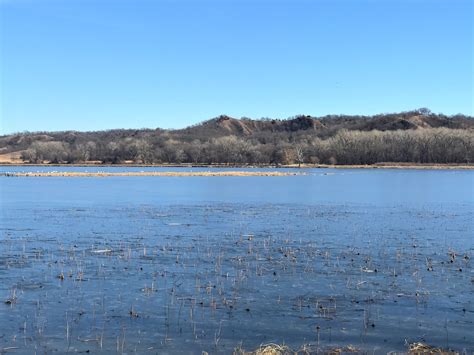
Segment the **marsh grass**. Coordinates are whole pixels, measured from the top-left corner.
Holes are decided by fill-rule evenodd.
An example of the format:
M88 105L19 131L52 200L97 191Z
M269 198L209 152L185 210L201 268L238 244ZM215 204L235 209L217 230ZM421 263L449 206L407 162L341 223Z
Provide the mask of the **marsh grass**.
M141 209L139 213L130 210L106 211L96 210L81 222L85 232L76 225L70 232L74 237L65 240L62 224L55 233L50 224L33 232L15 231L5 232L0 244L2 255L0 267L3 274L2 299L12 301L3 305L0 315L17 327L0 326L6 337L0 339L2 348L88 351L144 352L149 349L167 352L193 349L230 353L241 340L250 350L260 343L269 331L279 344L287 340L289 345L268 344L248 353L241 349L239 354L334 354L352 352L371 342L374 337L382 337L400 318L414 324L412 314L421 329L410 340L413 344L421 338L420 333L437 335L435 345L447 348L452 345L456 323L443 319L446 339L430 323L432 315L439 317L437 299L451 304L442 310L465 327L472 325L472 308L459 290L471 291L472 251L448 244L430 244L418 236L399 237L386 231L387 219L380 223L378 231L383 237L367 233L360 214L349 215L343 206L328 208L299 208L284 206L222 206L215 207L204 206L150 207ZM65 226L72 220L78 223L77 211L49 211L49 221L58 215L63 217ZM107 223L102 225L92 224L103 217L112 215L117 226ZM311 341L316 344L291 350L303 340ZM402 343L407 334L402 330L393 335ZM340 220L352 226L348 232L339 225ZM350 343L356 343L357 348L335 346ZM449 289L453 282L459 287L456 291ZM397 347L393 340L386 348ZM405 311L401 318L398 309ZM333 236L344 235L342 240Z
M310 344L306 344L297 349L293 349L288 346L284 345L272 344L268 344L262 345L257 349L252 351L246 351L240 347L235 349L233 355L317 355L315 354L324 355L356 354L367 354L359 349L350 345L343 347L338 347L320 348L316 346Z
M367 354L370 352L363 351L351 345L340 347L335 347L321 348L318 346L306 344L297 349L293 349L286 345L270 344L262 345L257 349L252 351L247 351L239 347L234 350L233 355L330 355L353 354ZM457 355L460 353L453 351L435 347L422 343L416 343L408 344L407 354L411 355Z
M460 353L458 352L457 352L436 347L426 344L418 342L407 345L409 346L408 347L408 351L410 355L423 355L421 354L429 355L433 355L437 354L442 355L456 355Z

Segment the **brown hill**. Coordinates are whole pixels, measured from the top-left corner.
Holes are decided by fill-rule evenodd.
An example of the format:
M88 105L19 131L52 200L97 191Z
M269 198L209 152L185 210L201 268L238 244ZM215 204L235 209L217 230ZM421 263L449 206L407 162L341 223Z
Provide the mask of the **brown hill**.
M173 131L177 134L200 137L207 136L223 136L227 135L248 136L263 132L284 132L313 131L315 135L329 136L334 134L341 129L366 131L377 130L381 131L402 130L422 128L435 128L444 127L454 129L463 129L474 128L474 118L462 115L450 116L430 114L421 114L417 111L403 113L369 116L335 116L315 117L304 115L296 116L287 120L267 119L254 120L246 118L237 119L224 115L184 129Z
M148 156L157 157L151 160L175 162L184 161L196 162L204 161L213 154L212 161L226 161L219 150L221 144L225 152L226 146L240 144L242 152L234 156L227 161L247 161L249 154L254 156L250 161L261 159L272 161L283 159L284 144L291 146L295 144L311 146L317 144L316 139L324 140L336 136L343 131L359 131L363 132L378 131L405 131L414 132L420 129L434 129L443 128L449 131L460 130L466 134L466 144L470 147L469 140L474 131L474 118L462 115L450 116L431 113L427 108L406 112L368 116L331 115L322 117L315 117L307 115L299 115L285 120L264 118L256 120L248 118L238 119L223 115L183 129L173 130L151 129L120 129L91 132L79 132L75 131L22 133L0 136L0 153L6 157L14 156L18 158L20 152L25 152L21 155L28 161L68 161L95 160L107 162L116 162L128 160L148 161ZM233 137L234 141L218 141L225 137ZM255 151L250 152L243 142L251 145ZM457 160L465 161L470 159L461 157ZM208 142L212 149L207 146Z

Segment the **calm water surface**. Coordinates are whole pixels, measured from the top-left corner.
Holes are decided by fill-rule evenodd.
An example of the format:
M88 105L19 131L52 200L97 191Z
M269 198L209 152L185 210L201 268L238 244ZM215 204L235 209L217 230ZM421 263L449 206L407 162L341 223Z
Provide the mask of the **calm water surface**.
M251 350L263 343L284 343L296 348L306 343L320 349L351 344L365 351L378 353L406 350L406 342L422 341L436 346L474 352L474 236L474 172L464 171L307 169L308 175L281 177L121 177L93 178L0 177L0 349L10 349L16 353L46 352L201 353L228 353L238 346ZM174 170L169 168L0 167L0 171L121 171Z

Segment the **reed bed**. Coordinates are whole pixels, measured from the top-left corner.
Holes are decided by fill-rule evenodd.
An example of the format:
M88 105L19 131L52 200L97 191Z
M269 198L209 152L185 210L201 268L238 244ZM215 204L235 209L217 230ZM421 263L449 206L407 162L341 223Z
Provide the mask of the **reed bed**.
M472 219L418 210L399 211L397 206L385 211L375 207L319 206L264 205L220 203L167 206L54 207L49 209L5 210L3 223L7 226L0 233L0 353L14 350L23 353L43 352L192 353L231 353L241 344L235 354L336 354L357 351L361 353L381 353L386 350L404 350L411 354L434 353L441 349L472 349L469 340L462 340L474 320L471 297L474 285L472 281L473 251L471 246L455 242L455 237L464 234L467 239ZM415 226L427 227L412 234L405 233L405 229L415 230ZM431 238L432 231L440 231L444 237ZM445 228L454 219L457 229Z

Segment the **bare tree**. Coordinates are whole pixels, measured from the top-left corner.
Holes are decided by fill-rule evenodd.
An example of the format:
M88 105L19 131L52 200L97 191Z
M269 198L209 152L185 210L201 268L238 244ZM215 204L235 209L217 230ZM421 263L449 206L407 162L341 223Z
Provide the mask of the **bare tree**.
M294 153L295 159L298 164L298 167L301 167L301 164L304 163L304 149L302 145L296 145L294 149Z

